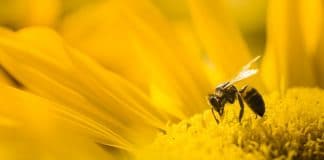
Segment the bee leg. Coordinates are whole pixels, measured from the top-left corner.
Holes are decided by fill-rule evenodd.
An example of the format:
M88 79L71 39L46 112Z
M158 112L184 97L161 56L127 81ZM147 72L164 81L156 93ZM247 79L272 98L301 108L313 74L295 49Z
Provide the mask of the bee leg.
M239 91L241 94L247 89L248 85L246 85L242 87Z
M211 111L213 116L217 124L219 124L219 121L216 117L214 112L214 108L212 106Z
M237 95L240 106L239 121L240 122L241 122L244 112L244 105L241 94L239 93L237 93Z

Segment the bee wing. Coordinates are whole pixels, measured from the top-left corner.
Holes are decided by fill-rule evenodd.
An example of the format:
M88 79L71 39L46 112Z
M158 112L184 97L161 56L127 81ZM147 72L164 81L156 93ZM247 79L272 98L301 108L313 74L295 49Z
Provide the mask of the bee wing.
M247 69L249 70L244 70L239 73L235 78L231 80L229 84L226 84L228 85L226 86L231 85L237 82L252 76L256 74L258 71L258 69Z
M244 66L243 66L241 71L248 70L251 66L251 65L257 61L258 61L261 56L258 56L253 59L248 63Z
M244 66L243 66L241 71L235 76L237 77L234 77L227 85L226 83L226 87L231 85L237 82L252 76L256 74L258 71L258 69L250 69L251 65L257 61L261 56L258 56L256 57Z

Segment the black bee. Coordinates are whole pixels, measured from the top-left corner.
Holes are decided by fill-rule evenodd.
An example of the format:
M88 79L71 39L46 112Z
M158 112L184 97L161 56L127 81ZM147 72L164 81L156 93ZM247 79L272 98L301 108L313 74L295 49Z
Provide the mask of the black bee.
M211 110L214 117L217 123L219 123L219 121L216 117L214 111L215 110L220 114L218 115L222 116L224 112L224 107L226 103L228 103L233 104L236 99L238 99L240 105L239 122L241 122L244 112L244 104L243 99L247 104L253 111L253 112L262 117L264 115L265 111L265 105L262 97L260 93L254 88L247 86L247 85L242 88L239 91L233 84L249 77L256 74L259 71L256 69L250 69L250 66L260 58L260 56L258 56L245 65L239 74L234 78L231 81L223 83L216 87L215 92L211 94L208 95L208 100L209 102L212 106Z

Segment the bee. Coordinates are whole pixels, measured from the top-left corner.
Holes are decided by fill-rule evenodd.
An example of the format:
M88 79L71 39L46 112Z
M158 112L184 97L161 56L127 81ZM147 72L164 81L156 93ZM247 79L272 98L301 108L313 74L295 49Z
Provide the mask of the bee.
M239 122L241 122L244 112L244 102L250 107L253 112L262 117L265 112L265 104L263 99L260 93L254 88L246 85L239 90L233 85L242 80L250 77L254 75L258 72L258 69L250 69L251 65L257 61L261 56L257 56L243 67L241 71L231 80L227 82L221 84L216 87L214 93L208 95L208 101L211 106L211 111L216 122L219 123L219 121L215 115L214 110L216 110L221 117L224 113L224 107L226 103L233 104L237 98L240 106L239 118L238 116Z

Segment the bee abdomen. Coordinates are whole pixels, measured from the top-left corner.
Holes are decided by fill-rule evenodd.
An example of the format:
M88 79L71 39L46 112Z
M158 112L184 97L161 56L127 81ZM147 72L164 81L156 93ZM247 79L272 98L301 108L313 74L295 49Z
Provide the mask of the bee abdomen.
M260 116L263 116L265 112L265 104L261 95L255 88L250 87L246 87L241 90L240 91L241 94L244 100L253 111Z

